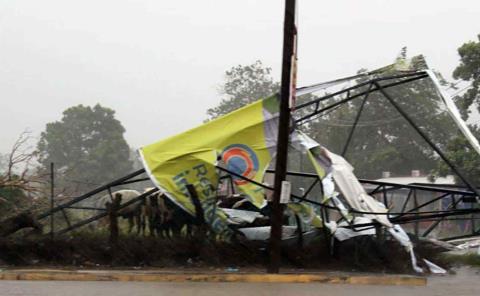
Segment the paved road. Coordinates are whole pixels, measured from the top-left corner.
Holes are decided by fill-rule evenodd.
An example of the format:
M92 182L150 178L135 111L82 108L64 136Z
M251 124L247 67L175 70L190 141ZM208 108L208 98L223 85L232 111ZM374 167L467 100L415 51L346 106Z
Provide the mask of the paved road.
M467 296L480 295L480 269L463 269L458 271L456 275L429 278L427 286L423 287L397 286L342 285L322 284L278 284L256 283L157 283L135 282L57 282L27 281L0 281L0 296L55 296L60 295L77 296L81 295L102 296L108 295L119 296L144 296L182 295L207 296L226 295L230 296L243 295L254 296L273 295L277 296L290 295L300 296L307 295L341 296L345 295L364 296L374 296L378 295L387 296L398 296L402 295L415 296L443 295L447 296Z

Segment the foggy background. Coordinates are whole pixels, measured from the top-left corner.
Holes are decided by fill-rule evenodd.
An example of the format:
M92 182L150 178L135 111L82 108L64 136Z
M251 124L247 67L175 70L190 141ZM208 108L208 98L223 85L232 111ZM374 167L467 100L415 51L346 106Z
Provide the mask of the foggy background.
M198 125L206 118L206 110L217 105L222 97L217 93L225 71L236 65L253 63L257 59L272 67L274 79L280 80L284 1L278 0L248 1L244 0L202 1L86 1L16 1L0 0L0 131L0 153L6 153L20 133L28 127L37 137L45 128L45 123L60 120L62 110L77 104L92 105L99 103L116 111L116 116L127 130L126 139L131 146L137 148ZM339 0L333 1L299 0L299 42L298 87L353 74L360 68L374 68L391 63L402 47L407 46L410 55L424 54L430 66L438 70L448 79L459 60L456 49L469 40L475 40L480 30L480 0L434 1L372 1Z

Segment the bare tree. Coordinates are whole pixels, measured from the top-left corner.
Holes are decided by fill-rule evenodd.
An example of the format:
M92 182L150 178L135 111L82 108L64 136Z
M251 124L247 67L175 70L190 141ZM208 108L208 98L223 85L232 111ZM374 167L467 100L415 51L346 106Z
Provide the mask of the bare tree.
M14 143L10 152L2 158L2 163L0 163L0 196L0 207L2 209L0 227L0 237L9 235L23 228L33 227L40 232L41 226L35 218L36 215L30 210L41 208L45 199L36 197L41 196L45 188L44 184L47 179L37 170L33 171L36 152L29 145L31 138L31 133L25 130Z
M28 144L31 139L31 132L27 131L23 131L13 145L10 153L5 156L3 160L4 172L0 171L0 188L19 189L30 195L38 193L42 190L42 185L45 179L44 176L37 173L32 173L32 162L35 160L37 153L30 148Z

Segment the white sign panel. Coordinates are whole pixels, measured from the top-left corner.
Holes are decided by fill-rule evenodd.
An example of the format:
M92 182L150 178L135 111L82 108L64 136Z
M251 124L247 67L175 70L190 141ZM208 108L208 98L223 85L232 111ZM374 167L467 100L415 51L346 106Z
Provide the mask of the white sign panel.
M288 181L282 181L281 191L280 202L282 204L286 204L290 201L291 187L291 183Z

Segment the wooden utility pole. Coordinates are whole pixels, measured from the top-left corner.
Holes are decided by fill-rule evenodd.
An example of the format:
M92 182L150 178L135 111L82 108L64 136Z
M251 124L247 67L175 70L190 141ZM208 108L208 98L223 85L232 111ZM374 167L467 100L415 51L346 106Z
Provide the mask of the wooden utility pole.
M282 183L286 178L288 146L290 129L290 106L294 107L296 82L296 37L297 33L296 24L296 0L286 0L285 5L284 28L282 74L280 97L279 128L277 142L277 150L275 172L274 189L273 200L270 202L272 211L271 218L271 230L269 243L270 261L267 270L270 273L278 273L280 268L283 210L283 206L280 202Z

